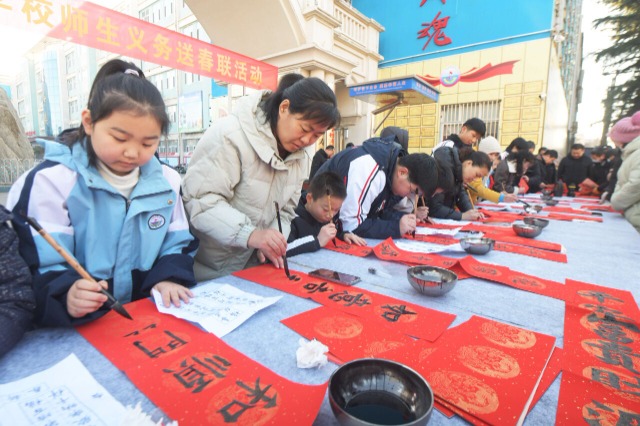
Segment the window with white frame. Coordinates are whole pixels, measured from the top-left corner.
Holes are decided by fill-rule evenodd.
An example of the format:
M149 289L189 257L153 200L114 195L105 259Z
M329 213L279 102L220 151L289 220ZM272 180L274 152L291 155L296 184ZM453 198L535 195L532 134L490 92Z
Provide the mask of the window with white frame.
M75 53L76 52L72 51L65 56L66 72L69 73L73 72L75 68L76 59L75 58Z
M16 84L16 95L18 99L23 98L24 96L24 84L23 82Z
M67 88L68 96L72 96L75 92L77 87L77 80L75 76L73 76L67 79Z
M446 105L441 105L440 122L440 141L445 140L449 135L458 133L463 125L468 119L476 117L482 119L486 125L486 136L490 135L498 138L500 103L499 99L491 101Z
M22 116L26 115L26 106L25 101L19 101L18 104L18 115L22 117Z

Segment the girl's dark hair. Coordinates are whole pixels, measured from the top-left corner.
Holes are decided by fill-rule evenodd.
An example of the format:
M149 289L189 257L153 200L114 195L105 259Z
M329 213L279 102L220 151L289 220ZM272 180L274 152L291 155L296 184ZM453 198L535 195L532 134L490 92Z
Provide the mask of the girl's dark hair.
M518 151L528 150L529 149L529 145L525 139L521 137L518 137L512 140L512 141L506 149L507 152L511 152L515 147Z
M473 166L477 166L491 170L492 165L492 161L486 153L474 150L470 147L464 147L459 150L459 158L461 163L462 163L468 160L471 160Z
M279 116L279 107L283 100L289 99L289 113L302 115L302 119L309 120L330 128L337 126L340 120L340 114L337 107L337 102L334 92L322 80L312 77L306 78L299 74L291 73L282 77L276 91L271 93L260 103L260 107L265 114L266 120L270 125L274 136Z
M170 123L162 96L156 87L146 79L143 72L132 63L114 59L105 63L97 73L91 88L87 107L90 113L92 125L107 118L115 111L127 111L142 115L150 114L155 118L160 126L162 134L166 136ZM86 148L90 163L95 166L97 158L91 143L90 136L86 135L82 124L78 130L75 138L69 134L60 139L65 143L70 144L86 138Z
M339 175L333 172L323 172L314 176L310 183L308 192L312 194L313 199L317 200L326 195L330 195L338 199L343 200L346 198L347 192L345 184Z
M526 162L531 163L535 163L535 158L534 154L527 150L522 151L512 152L506 157L505 161L516 161L516 173L520 176L523 172L523 164Z

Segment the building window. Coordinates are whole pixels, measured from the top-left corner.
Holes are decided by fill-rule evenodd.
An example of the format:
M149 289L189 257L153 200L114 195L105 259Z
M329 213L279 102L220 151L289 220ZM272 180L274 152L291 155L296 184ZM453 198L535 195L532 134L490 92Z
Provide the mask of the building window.
M75 52L71 52L65 56L66 68L66 72L69 73L73 72L75 68Z
M139 18L144 21L149 22L149 8L145 8L139 12Z
M26 108L25 101L19 101L18 104L18 115L22 117L23 116L26 114Z
M76 77L74 76L67 79L67 86L68 96L72 96L75 92L77 88L77 86Z
M498 131L499 127L500 100L449 105L443 105L441 108L441 131L440 140L445 140L450 134L458 134L464 122L471 118L476 117L482 119L486 124L486 136L490 135L499 139Z
M18 99L23 98L24 96L24 83L20 82L22 83L18 83L16 87L16 95Z
M73 100L69 102L69 114L72 120L75 116L76 116L79 110L78 107L78 102L77 100Z

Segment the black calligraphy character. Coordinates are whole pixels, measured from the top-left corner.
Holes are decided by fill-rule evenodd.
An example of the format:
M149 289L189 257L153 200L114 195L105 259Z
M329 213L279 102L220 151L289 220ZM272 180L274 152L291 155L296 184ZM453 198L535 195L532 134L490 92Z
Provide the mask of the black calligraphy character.
M591 367L591 379L605 386L607 386L619 391L634 395L640 396L640 378L636 378L636 383L633 383L622 380L620 378L615 372L607 370L603 370ZM635 392L626 389L627 387L639 390ZM622 389L622 385L625 385L625 389Z
M136 336L140 334L140 331L137 330L125 335L124 337ZM156 328L156 324L154 323L151 324L143 328L142 330L152 329Z
M218 412L221 413L225 422L236 422L245 411L256 406L259 401L267 402L263 406L263 408L272 408L277 406L277 392L272 396L268 396L267 393L271 387L271 384L261 389L260 378L258 377L253 387L246 384L239 380L235 384L248 391L247 397L251 398L249 402L245 403L240 401L234 400L220 409ZM231 410L236 404L240 408L235 412L231 412Z
M366 297L365 298L363 293L351 294L345 290L341 293L335 293L330 296L329 295L329 299L336 302L345 302L343 306L350 306L354 305L359 306L364 306L371 303L369 301Z
M187 344L187 341L181 339L169 331L165 329L164 333L173 339L166 344L167 348L160 346L154 349L149 349L143 346L142 341L136 341L132 344L141 350L151 358L156 358L168 350L170 351Z
M388 311L385 311L382 317L386 320L390 322L397 322L402 315L416 315L417 313L407 310L406 305L384 305L381 309L388 309Z
M601 350L601 356L596 356L597 359L610 365L621 366L627 370L635 374L640 374L640 372L634 369L633 358L640 358L640 355L633 353L633 349L629 347L617 344L617 343L600 340L596 343L586 342L586 345L597 348Z
M636 425L640 424L640 414L625 411L617 406L617 410L610 407L609 406L598 401L592 400L592 404L587 405L587 413L589 417L583 417L587 424L591 426L601 426L606 419L606 424L613 420L617 417L616 425Z
M223 358L215 355L210 358L206 357L202 360L195 356L191 357L194 362L190 364L184 359L180 364L183 370L176 371L168 369L162 369L166 373L172 373L175 378L187 389L193 388L192 393L200 393L209 383L213 382L214 378L210 378L209 374L211 374L216 378L221 379L226 376L219 371L227 371L231 363Z
M258 377L253 387L251 387L239 380L236 382L239 386L243 388L249 392L248 396L253 398L248 402L251 404L255 404L260 401L266 402L266 404L262 407L267 408L271 408L276 406L277 393L270 397L266 395L268 391L271 387L271 385L267 385L263 390L260 386L260 378Z
M583 291L578 291L578 295L585 298L594 298L601 304L606 303L608 300L620 303L624 303L624 300L602 292L585 290Z
M444 34L443 29L446 28L449 18L449 16L439 19L440 13L442 12L438 12L434 19L429 23L422 23L423 29L418 32L418 39L428 37L428 38L422 49L425 49L432 39L437 46L443 46L451 43L452 41L449 37ZM434 29L433 33L429 32Z
M387 243L382 243L381 247L381 251L382 255L386 255L390 256L395 257L399 255L399 253L393 249L391 245Z
M323 282L319 284L311 282L304 285L303 288L309 292L307 293L312 293L317 292L322 293L328 291L332 291L332 289L328 286L327 282Z

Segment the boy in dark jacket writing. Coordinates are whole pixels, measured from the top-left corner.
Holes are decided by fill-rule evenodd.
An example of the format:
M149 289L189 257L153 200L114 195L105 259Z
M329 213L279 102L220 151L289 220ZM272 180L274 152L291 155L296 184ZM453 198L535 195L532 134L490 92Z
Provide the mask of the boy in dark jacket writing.
M317 251L336 237L349 243L364 246L367 242L353 233L344 233L341 228L341 223L338 218L334 220L334 216L338 213L347 194L345 185L337 174L330 172L324 172L315 176L311 181L306 196L295 210L296 215L291 224L291 230L288 240L287 257L294 256L298 254Z

